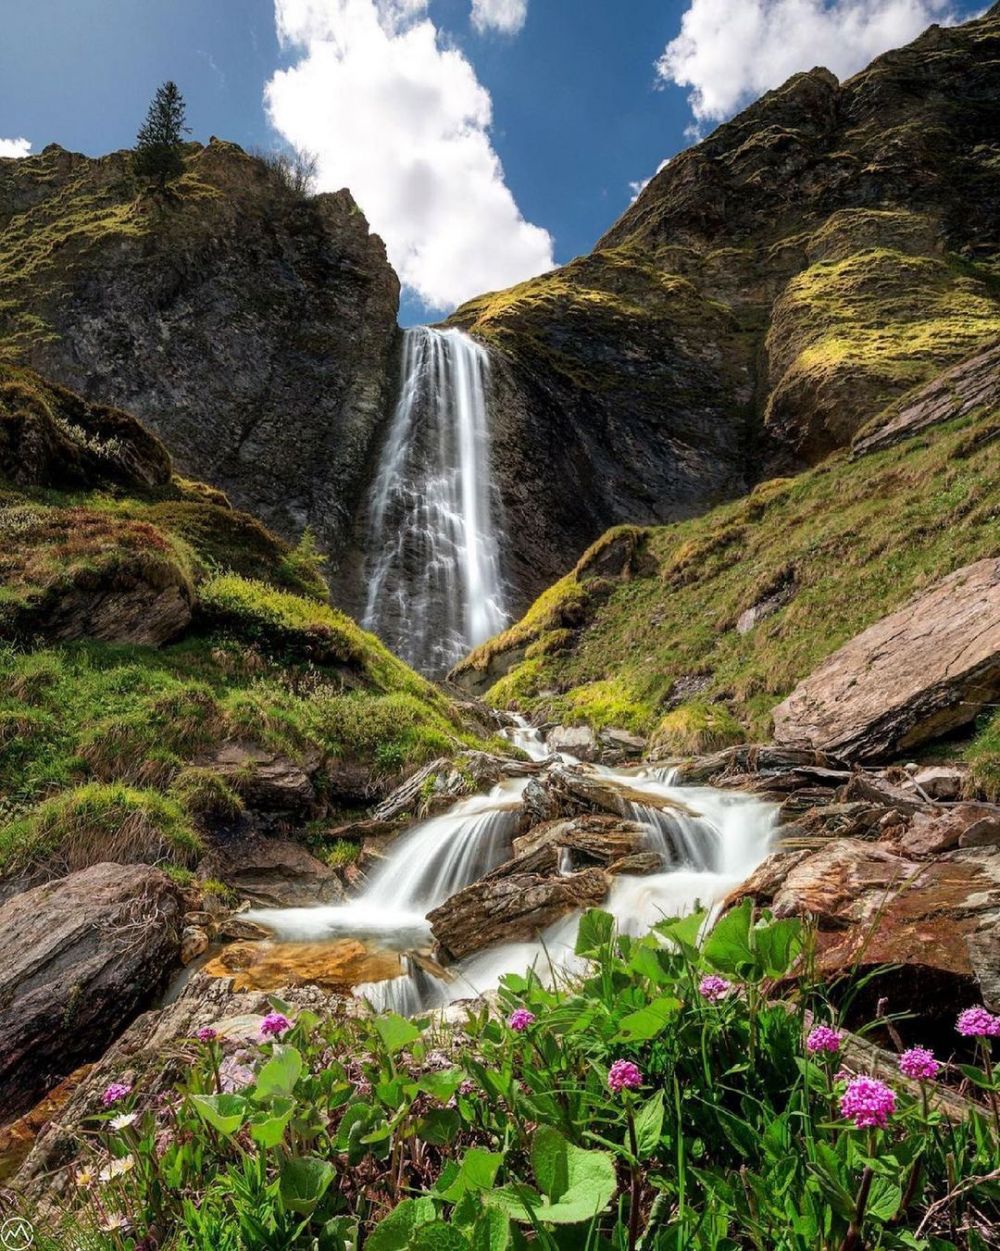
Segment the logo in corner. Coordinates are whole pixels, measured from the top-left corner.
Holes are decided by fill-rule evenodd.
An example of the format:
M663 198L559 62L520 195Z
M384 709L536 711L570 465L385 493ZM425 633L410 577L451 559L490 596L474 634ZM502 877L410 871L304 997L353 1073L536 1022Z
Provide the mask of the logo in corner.
M0 1227L0 1246L6 1251L25 1251L32 1246L34 1239L34 1228L28 1220L18 1215L4 1220Z

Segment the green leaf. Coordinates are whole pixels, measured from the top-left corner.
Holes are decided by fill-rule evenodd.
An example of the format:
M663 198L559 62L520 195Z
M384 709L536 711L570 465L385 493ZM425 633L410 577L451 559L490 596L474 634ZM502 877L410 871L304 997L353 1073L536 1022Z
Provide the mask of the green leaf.
M595 908L590 908L583 913L579 923L575 949L575 954L583 956L595 954L609 942L614 931L615 920L611 913Z
M740 905L723 915L710 932L702 949L703 958L716 968L728 973L738 973L754 964L754 954L750 944L750 933L753 905L751 899L745 899Z
M261 1101L271 1098L286 1098L291 1097L303 1067L302 1057L295 1047L275 1044L271 1058L262 1068L258 1075L253 1095L256 1100Z
M450 1108L432 1108L417 1122L416 1133L425 1142L438 1146L443 1146L452 1142L460 1129L461 1119L457 1110Z
M496 1208L485 1208L477 1219L471 1237L471 1251L509 1251L513 1246L513 1233L508 1214Z
M422 1076L419 1083L419 1088L441 1102L445 1103L452 1098L466 1076L465 1070L458 1068L428 1073Z
M375 1018L374 1025L386 1049L390 1054L394 1054L413 1043L421 1037L421 1031L412 1022L394 1013Z
M265 1148L273 1148L283 1139L285 1129L296 1107L296 1102L292 1097L276 1098L268 1111L258 1113L250 1119L250 1133L254 1141Z
M663 921L654 926L654 930L673 941L690 960L697 959L699 938L708 915L703 909L680 919Z
M609 1152L581 1149L570 1143L554 1128L542 1125L536 1132L532 1144L532 1164L540 1185L548 1198L534 1210L538 1221L560 1224L571 1224L588 1220L607 1207L615 1191L617 1182L613 1158ZM526 1209L523 1216L513 1209L510 1214L519 1220L530 1219Z
M398 1204L377 1226L366 1241L366 1251L408 1251L410 1244L410 1236L420 1226L434 1220L436 1215L433 1202L428 1196L417 1200L407 1199Z
M753 930L753 945L757 964L762 973L770 977L781 977L787 973L802 950L802 922L795 917L758 924Z
M233 1094L220 1094L218 1095L191 1095L191 1102L198 1114L221 1134L228 1136L235 1134L243 1123L249 1107L247 1099Z
M974 1066L962 1063L957 1066L962 1072L973 1084L983 1089L992 1090L996 1088L994 1083L992 1083L984 1071Z
M279 1176L279 1194L285 1209L304 1216L311 1215L334 1179L335 1171L329 1161L316 1157L294 1157L283 1161Z
M646 1041L655 1037L663 1031L672 1017L678 1012L681 1006L680 1001L674 998L659 998L646 1006L623 1017L619 1022L619 1029L613 1041L638 1042Z
M410 1251L469 1251L469 1242L463 1234L453 1226L438 1221L418 1227L411 1236L408 1246Z
M662 1088L640 1106L635 1115L635 1128L638 1156L640 1160L648 1159L659 1147L664 1118L664 1097Z
M446 1189L441 1192L441 1198L450 1203L457 1203L468 1192L488 1191L493 1187L498 1170L503 1160L502 1154L491 1152L479 1147L473 1147L466 1152L456 1173Z
M541 1190L553 1201L559 1199L565 1192L568 1186L568 1142L560 1132L551 1126L542 1124L536 1131L533 1137L531 1147L531 1161L536 1180Z
M877 1176L872 1180L866 1211L871 1215L884 1222L890 1221L896 1214L902 1201L902 1189L899 1184L886 1177Z

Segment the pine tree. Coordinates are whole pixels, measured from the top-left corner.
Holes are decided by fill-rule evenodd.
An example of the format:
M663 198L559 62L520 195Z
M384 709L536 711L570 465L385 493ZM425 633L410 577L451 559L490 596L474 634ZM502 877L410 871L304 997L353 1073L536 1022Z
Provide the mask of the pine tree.
M137 176L156 181L162 191L168 181L183 173L182 135L190 131L185 125L185 103L175 83L168 81L158 88L143 125L138 132L136 146L133 156L133 169Z

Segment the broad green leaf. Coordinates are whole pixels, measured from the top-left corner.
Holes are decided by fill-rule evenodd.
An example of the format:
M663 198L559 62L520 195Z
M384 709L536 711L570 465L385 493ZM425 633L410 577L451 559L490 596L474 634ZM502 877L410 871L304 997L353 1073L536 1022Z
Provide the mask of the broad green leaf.
M870 1191L866 1211L881 1221L886 1222L890 1221L896 1214L902 1201L902 1189L899 1184L886 1177L877 1176L873 1179Z
M754 951L759 969L769 977L780 977L786 974L802 950L802 922L795 917L779 920L772 920L755 926L752 933Z
M680 1001L673 998L660 998L652 1002L645 1007L627 1015L619 1021L619 1028L614 1041L635 1042L647 1041L662 1033L671 1019L681 1007Z
M662 1089L656 1091L654 1095L642 1104L635 1114L635 1128L638 1156L640 1160L648 1159L659 1147L664 1118L664 1097Z
M698 954L698 942L708 914L702 910L679 919L663 921L654 926L654 930L673 941L689 959L696 959Z
M456 1203L469 1191L484 1191L492 1188L499 1168L503 1160L502 1154L491 1152L479 1147L472 1147L466 1152L456 1173L446 1189L441 1192L441 1197L448 1202Z
M228 1136L235 1134L243 1123L249 1107L247 1099L233 1094L219 1094L217 1095L191 1095L191 1102L198 1114L221 1134Z
M302 1071L303 1063L301 1055L295 1047L275 1044L272 1056L259 1072L253 1094L256 1100L261 1101L271 1098L287 1098L291 1096Z
M250 1123L250 1131L252 1139L265 1148L273 1148L283 1139L285 1129L296 1107L295 1099L290 1097L274 1099L269 1109L252 1117Z
M613 1159L609 1152L582 1149L569 1142L551 1126L542 1126L536 1131L532 1144L532 1164L540 1185L546 1192L546 1200L538 1205L535 1212L537 1219L544 1222L569 1224L589 1220L608 1205L615 1191L617 1183ZM518 1220L530 1219L525 1208L523 1216L514 1209L509 1212Z
M750 930L753 906L751 899L745 899L740 905L723 915L710 932L702 949L703 958L715 968L731 973L738 973L754 963L754 956L750 944Z
M471 1251L510 1251L513 1246L513 1233L508 1214L496 1208L485 1208L477 1219L471 1235Z
M465 1236L457 1228L440 1221L435 1222L418 1227L411 1236L408 1246L409 1251L469 1251L470 1244Z
M428 1196L417 1200L407 1199L398 1204L377 1226L366 1241L366 1251L409 1251L411 1234L420 1226L434 1220L436 1215L433 1202Z
M451 1099L467 1075L463 1069L455 1068L447 1070L427 1073L422 1076L419 1083L419 1088L441 1102L445 1103Z
M304 1216L311 1215L329 1187L336 1173L329 1161L314 1157L292 1157L282 1163L279 1178L279 1194L285 1209Z
M421 1037L421 1031L412 1022L395 1013L392 1013L375 1018L374 1025L388 1052L394 1054L413 1043Z
M582 914L579 924L575 949L577 955L593 955L608 943L614 931L614 917L606 911L591 907Z
M531 1156L532 1166L537 1183L544 1194L552 1201L559 1199L565 1192L569 1184L568 1167L568 1149L570 1144L558 1130L551 1126L542 1124L536 1131L533 1137L531 1147Z
M456 1109L443 1107L430 1109L416 1124L416 1133L423 1141L438 1146L443 1146L452 1142L460 1129L461 1119Z

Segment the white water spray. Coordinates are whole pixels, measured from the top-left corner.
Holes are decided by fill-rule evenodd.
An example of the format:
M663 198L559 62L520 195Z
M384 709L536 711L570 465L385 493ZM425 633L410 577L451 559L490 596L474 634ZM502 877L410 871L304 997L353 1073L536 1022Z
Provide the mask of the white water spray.
M490 470L491 447L486 398L490 360L485 349L459 330L418 327L404 331L401 388L372 490L369 511L367 597L363 622L412 665L430 673L443 673L472 648L502 629L508 621L501 576L497 524L499 505Z

